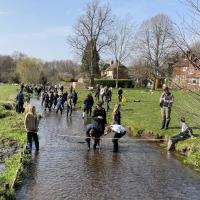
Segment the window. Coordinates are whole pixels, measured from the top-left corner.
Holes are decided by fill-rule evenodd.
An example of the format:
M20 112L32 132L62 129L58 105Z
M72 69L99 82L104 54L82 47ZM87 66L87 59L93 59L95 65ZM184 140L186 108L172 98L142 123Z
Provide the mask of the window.
M186 66L184 66L183 69L183 71L187 71L188 67Z
M193 74L194 73L194 69L191 69L191 67L188 71L189 74Z

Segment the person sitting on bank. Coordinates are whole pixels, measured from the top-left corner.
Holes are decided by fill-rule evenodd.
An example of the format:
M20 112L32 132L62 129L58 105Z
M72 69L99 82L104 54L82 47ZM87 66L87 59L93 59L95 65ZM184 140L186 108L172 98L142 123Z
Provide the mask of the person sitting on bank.
M161 129L168 129L170 121L170 118L172 105L174 101L174 99L173 95L169 92L169 88L168 87L164 87L164 91L161 96L160 99L160 103L162 119L162 125Z
M97 124L88 124L86 127L86 141L88 145L88 150L90 150L90 142L91 138L94 138L94 142L93 149L95 150L97 146L101 135L101 131Z
M121 125L115 124L113 125L108 126L105 128L105 132L104 135L106 135L112 132L114 132L114 136L112 140L113 144L113 152L118 152L118 140L126 134L126 129Z
M39 121L38 121L36 113L36 109L35 106L30 106L29 108L29 112L26 114L25 119L25 128L27 132L28 146L29 153L33 152L32 151L32 139L34 140L35 144L36 151L39 151L39 146L38 133L37 135L38 129Z
M188 126L184 117L183 116L180 120L181 126L181 131L178 135L172 136L168 142L168 145L167 150L170 151L175 150L175 145L180 141L186 140L187 139L191 137L192 136L196 137L200 135L196 134L193 134L193 132L192 128L191 128Z

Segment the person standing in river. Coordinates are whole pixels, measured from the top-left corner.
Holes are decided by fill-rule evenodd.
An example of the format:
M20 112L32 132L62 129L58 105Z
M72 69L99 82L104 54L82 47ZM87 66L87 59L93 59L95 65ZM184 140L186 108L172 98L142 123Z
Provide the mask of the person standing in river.
M38 121L36 113L36 109L35 106L30 106L29 111L26 115L25 118L25 128L27 132L28 148L30 154L32 151L32 139L34 140L35 144L36 151L39 151L39 146L38 133L37 135L38 129L39 121Z
M100 136L104 134L105 127L107 123L106 116L106 112L104 108L102 106L102 102L98 102L96 107L93 112L92 119L93 117L94 124L98 126L100 130ZM94 143L94 147L95 149L98 144L99 146L100 139L97 139L95 145Z
M164 91L161 96L160 99L160 103L162 119L162 124L161 129L168 129L170 121L171 111L172 105L174 101L174 99L173 95L169 92L169 88L168 87L164 87Z

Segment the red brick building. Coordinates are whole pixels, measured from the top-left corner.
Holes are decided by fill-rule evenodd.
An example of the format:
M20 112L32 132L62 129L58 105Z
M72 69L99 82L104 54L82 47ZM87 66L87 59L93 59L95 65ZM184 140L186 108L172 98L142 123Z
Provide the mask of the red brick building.
M200 86L200 70L196 69L191 63L188 59L182 58L181 60L174 65L174 81L179 84L185 84L193 86Z

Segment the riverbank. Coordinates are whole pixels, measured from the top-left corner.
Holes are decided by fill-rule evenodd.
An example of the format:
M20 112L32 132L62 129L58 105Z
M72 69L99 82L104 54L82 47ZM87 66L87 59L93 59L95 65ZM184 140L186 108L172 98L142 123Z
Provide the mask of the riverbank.
M122 105L122 124L128 127L130 127L134 136L169 139L172 136L178 134L180 131L180 125L179 121L182 116L186 118L188 123L193 129L194 133L200 133L200 98L197 94L180 90L173 90L172 92L175 98L172 110L170 126L168 130L160 130L161 126L161 116L159 104L159 99L162 91L155 91L151 92L143 89L124 89L124 95L128 101ZM200 142L199 144L200 137L196 138L191 138L184 141L178 143L176 147L176 151L180 153L185 155L184 159L184 163L191 165L195 170L200 171ZM82 89L81 90L77 90L79 98L78 103L78 108L81 109L83 108L83 100L89 91ZM117 101L117 90L114 88L113 93L112 101L110 106L112 111L114 106ZM108 122L112 124L112 112L108 112ZM162 143L162 147L166 148L167 146L166 142Z
M23 154L24 148L26 144L26 135L24 129L24 124L23 122L24 118L24 114L18 114L13 110L12 103L17 91L17 86L11 85L0 85L1 96L0 97L0 154L0 163L1 167L0 176L0 199L8 198L12 199L14 196L13 185L16 179L17 175L19 169L22 164L24 155Z

